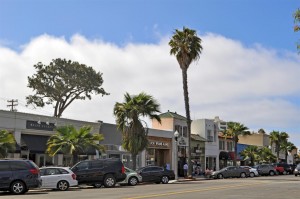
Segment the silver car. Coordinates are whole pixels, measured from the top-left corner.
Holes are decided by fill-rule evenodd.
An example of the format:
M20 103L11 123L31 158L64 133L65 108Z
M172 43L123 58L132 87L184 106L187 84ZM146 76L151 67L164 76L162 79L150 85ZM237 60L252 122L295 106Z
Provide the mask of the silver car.
M142 176L140 175L135 171L126 167L125 166L125 170L126 176L127 176L125 180L121 182L119 182L119 184L124 185L124 184L132 186L138 185L137 184L142 182Z
M249 176L250 177L253 178L251 177L255 177L259 176L258 170L255 168L248 166L242 166L240 167L249 169L249 173L250 171Z

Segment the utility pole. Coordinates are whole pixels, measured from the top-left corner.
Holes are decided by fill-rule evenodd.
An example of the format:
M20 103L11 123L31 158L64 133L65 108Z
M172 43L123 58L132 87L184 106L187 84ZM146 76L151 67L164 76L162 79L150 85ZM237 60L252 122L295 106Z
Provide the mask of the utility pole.
M16 99L17 100L11 99L13 100L8 100L6 101L10 104L6 106L9 107L11 107L10 111L14 111L13 112L18 110L13 108L15 107L19 104L17 104L18 100Z

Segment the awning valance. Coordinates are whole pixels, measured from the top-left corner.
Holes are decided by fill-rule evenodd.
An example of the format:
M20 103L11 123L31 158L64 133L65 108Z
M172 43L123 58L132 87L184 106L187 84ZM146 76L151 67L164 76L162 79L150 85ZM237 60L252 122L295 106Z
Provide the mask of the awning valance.
M43 136L35 135L23 134L22 133L21 138L24 142L31 154L32 153L45 153L47 148L47 145L46 145L49 138L49 136Z

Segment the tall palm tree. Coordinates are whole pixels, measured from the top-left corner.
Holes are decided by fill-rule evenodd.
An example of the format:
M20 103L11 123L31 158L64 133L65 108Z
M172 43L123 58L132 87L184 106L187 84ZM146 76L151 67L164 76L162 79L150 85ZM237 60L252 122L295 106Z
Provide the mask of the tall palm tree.
M3 158L7 157L8 153L9 152L13 152L15 150L15 146L16 142L14 136L6 130L0 130L0 158Z
M249 146L242 151L241 150L240 155L241 155L245 158L243 159L248 159L249 157L250 161L250 166L254 166L254 161L255 163L258 159L258 152L259 150L257 146L251 145Z
M143 151L147 147L148 143L148 137L147 139L148 129L146 123L141 119L144 117L150 117L151 119L155 119L159 122L162 122L158 114L156 114L160 112L159 108L160 106L156 100L152 96L142 92L141 94L131 96L128 92L124 96L124 102L121 103L117 102L114 107L114 114L116 118L116 123L119 129L122 133L122 138L123 142L122 145L124 149L130 152L132 156L133 166L133 170L137 169L136 168L136 158L139 152Z
M77 130L74 126L70 125L66 126L58 127L55 134L51 136L47 142L47 152L52 156L56 155L58 152L62 152L64 154L69 154L73 156L73 164L75 164L78 160L78 155L83 154L85 154L89 149L93 149L97 150L102 151L104 150L103 146L98 143L103 140L104 140L103 135L98 133L91 134L90 131L93 129L89 126L84 126Z
M300 24L299 26L300 20L300 9L298 8L294 13L293 18L294 16L294 21L295 25L294 28L294 32L296 32L300 31ZM297 43L297 47L299 54L300 52L300 43Z
M187 122L188 140L188 144L189 148L188 153L188 176L190 176L192 172L191 159L191 152L190 148L191 142L191 129L190 108L189 101L187 75L187 71L191 63L198 60L202 51L201 39L197 35L195 30L190 29L183 27L183 31L176 29L172 37L172 38L169 42L170 48L171 46L170 54L175 56L178 62L182 72L183 89L184 93L184 98L186 114Z
M248 135L252 134L248 131L248 127L244 126L244 125L237 122L228 122L227 125L227 129L225 133L228 136L232 136L234 141L235 154L234 159L234 166L236 166L237 162L237 144L239 140L238 136L241 135Z
M275 145L275 150L277 159L277 163L279 160L279 156L282 144L284 143L282 142L288 141L286 140L290 137L289 136L286 132L282 132L276 131L273 130L270 134L269 139L270 137L270 142L271 146Z
M259 149L258 154L259 158L258 158L260 163L272 163L276 161L276 157L268 147L263 147Z

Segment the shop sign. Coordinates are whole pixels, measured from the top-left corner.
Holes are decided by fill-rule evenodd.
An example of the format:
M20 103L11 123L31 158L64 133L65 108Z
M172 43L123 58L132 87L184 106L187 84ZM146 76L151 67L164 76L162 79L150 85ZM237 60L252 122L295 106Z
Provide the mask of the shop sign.
M53 131L54 127L55 129L55 124L53 123L48 123L48 124L45 122L40 122L27 120L26 123L26 128L29 129L43 130L48 131Z
M157 141L151 141L149 142L150 146L155 147L169 147L169 143L165 142Z

